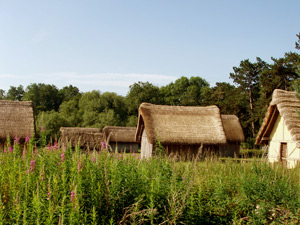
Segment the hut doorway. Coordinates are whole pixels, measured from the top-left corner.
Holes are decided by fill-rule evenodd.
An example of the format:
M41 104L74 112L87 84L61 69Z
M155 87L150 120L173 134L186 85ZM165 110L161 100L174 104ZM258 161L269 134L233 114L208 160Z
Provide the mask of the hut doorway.
M281 143L280 150L280 160L283 164L285 167L287 164L287 143Z

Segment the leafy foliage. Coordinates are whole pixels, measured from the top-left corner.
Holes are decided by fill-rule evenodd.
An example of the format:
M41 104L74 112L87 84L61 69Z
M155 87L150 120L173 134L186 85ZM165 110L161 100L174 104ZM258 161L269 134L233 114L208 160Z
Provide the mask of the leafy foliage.
M10 88L7 93L6 98L6 99L10 100L14 100L21 101L23 97L25 91L24 90L23 86L21 85L17 86L19 87L10 86Z
M62 98L56 86L47 84L41 84L43 83L35 84L35 83L28 86L27 87L23 97L23 100L29 100L33 102L36 112L37 113L41 112L42 111L49 111L53 110L58 111L59 107L62 102Z

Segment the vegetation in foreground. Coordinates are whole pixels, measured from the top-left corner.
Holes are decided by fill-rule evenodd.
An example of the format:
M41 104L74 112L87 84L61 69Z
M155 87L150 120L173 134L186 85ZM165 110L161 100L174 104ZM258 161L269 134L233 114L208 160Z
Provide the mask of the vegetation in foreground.
M77 148L74 153L70 148L59 147L58 143L42 148L36 148L33 143L28 140L24 148L19 146L17 138L13 147L6 145L5 149L0 149L0 224L248 224L296 224L300 222L299 180L300 174L299 168L288 170L279 165L270 166L264 163L240 163L220 162L216 160L210 160L203 162L189 162L181 163L159 157L148 160L140 160L137 155L132 154L125 157L121 154L110 154L104 147L100 152L92 151L84 153Z

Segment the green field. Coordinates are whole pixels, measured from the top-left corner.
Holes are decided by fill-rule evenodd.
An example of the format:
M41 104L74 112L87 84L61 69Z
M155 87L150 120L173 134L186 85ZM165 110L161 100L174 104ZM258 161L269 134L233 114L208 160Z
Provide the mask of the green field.
M299 194L300 172L299 167L289 171L278 164L271 165L259 161L240 163L230 161L210 160L202 162L176 162L163 158L157 157L150 160L140 160L138 155L109 154L105 149L99 152L94 151L83 153L79 150L63 149L56 145L36 149L33 143L27 143L24 149L17 144L12 148L0 149L0 224L248 224L298 224L300 220L300 208Z

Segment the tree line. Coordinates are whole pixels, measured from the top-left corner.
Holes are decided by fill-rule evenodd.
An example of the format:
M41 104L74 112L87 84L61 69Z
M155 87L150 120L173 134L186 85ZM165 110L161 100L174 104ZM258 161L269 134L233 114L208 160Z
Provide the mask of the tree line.
M296 52L288 52L281 58L275 58L271 57L273 63L268 63L257 57L255 62L252 62L248 59L242 60L238 66L233 67L233 72L228 75L233 81L234 85L226 82L217 82L212 88L207 81L201 77L195 76L189 78L183 76L175 81L161 87L156 86L148 82L138 82L131 85L126 96L122 96L112 92L102 92L95 90L88 92L82 93L78 88L71 85L59 89L54 85L39 83L35 83L28 85L25 89L21 84L17 87L13 86L6 92L0 89L0 99L15 100L21 101L30 100L34 104L37 127L45 127L48 136L54 136L59 134L59 128L63 126L82 127L95 127L102 128L107 125L130 126L137 126L138 106L143 102L147 102L155 104L185 106L199 106L216 105L219 107L222 114L233 114L239 116L246 138L246 142L251 146L267 109L273 90L277 88L288 90L300 90L299 72L300 66L300 55ZM295 46L296 50L300 50L300 34L299 32Z

